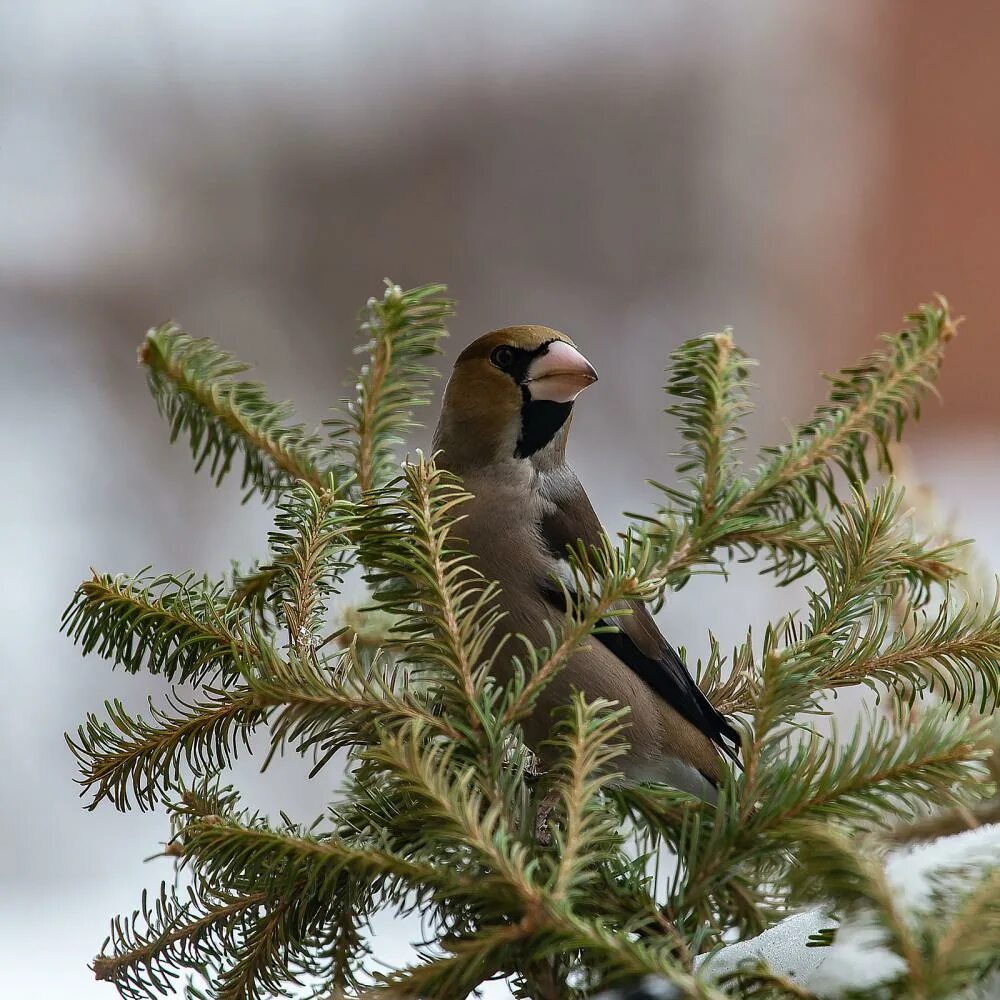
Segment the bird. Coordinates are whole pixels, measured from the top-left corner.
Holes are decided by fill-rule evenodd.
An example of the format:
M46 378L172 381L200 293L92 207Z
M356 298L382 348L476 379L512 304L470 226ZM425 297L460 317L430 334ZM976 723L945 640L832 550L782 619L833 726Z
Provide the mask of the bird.
M599 380L597 372L569 337L545 326L518 325L492 331L474 341L458 356L445 390L433 445L439 467L458 477L469 497L452 532L482 576L499 584L500 640L519 634L538 647L546 646L566 615L565 590L555 581L567 578L570 550L601 545L607 536L583 485L567 461L567 444L574 408L581 393ZM579 690L589 701L604 698L628 707L626 725L627 751L614 763L626 782L666 784L714 804L730 759L739 764L740 735L731 722L713 706L660 630L645 602L631 601L601 622L603 628L571 655L524 723L525 742L544 760L560 708ZM511 657L498 656L490 669L501 682L513 675Z

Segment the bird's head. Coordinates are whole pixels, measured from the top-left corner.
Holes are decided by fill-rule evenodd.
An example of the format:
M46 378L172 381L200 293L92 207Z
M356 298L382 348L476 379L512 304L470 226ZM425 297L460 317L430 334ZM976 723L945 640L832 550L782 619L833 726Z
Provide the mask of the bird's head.
M445 464L457 472L507 459L562 459L571 414L576 397L598 378L596 371L566 335L542 326L513 326L485 334L470 345L458 358L446 390L434 448L443 450Z

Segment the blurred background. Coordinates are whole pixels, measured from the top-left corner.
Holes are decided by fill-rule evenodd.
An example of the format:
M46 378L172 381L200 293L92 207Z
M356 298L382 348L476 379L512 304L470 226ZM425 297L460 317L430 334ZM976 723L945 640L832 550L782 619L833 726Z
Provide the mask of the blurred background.
M751 444L786 439L786 424L804 418L823 390L818 372L848 365L917 303L940 290L968 320L951 351L940 392L909 439L918 476L933 487L960 532L977 536L988 561L1000 566L996 365L1000 362L997 179L1000 175L1000 8L988 0L826 3L554 0L246 3L149 0L0 0L0 394L6 431L0 590L7 677L0 715L5 765L0 771L0 969L11 997L111 997L86 969L113 914L137 905L140 889L171 875L163 860L143 864L167 835L163 816L83 811L62 734L112 695L136 709L160 687L84 658L57 632L59 616L88 568L226 571L230 559L264 555L270 512L192 473L185 449L171 448L134 361L146 328L171 317L252 361L276 398L293 398L307 422L321 421L354 366L354 314L387 274L403 286L443 280L460 303L443 369L465 343L489 328L529 321L565 330L581 344L603 377L579 407L571 455L609 528L655 501L645 477L669 478L676 438L662 413L663 362L678 341L732 324L739 342L761 362ZM670 603L662 616L674 641L700 653L710 627L728 644L800 599L745 570L728 582L702 577ZM238 771L251 802L311 818L330 789L294 783L299 767L291 760L260 777L249 764ZM407 930L382 921L376 952L387 961L406 954Z

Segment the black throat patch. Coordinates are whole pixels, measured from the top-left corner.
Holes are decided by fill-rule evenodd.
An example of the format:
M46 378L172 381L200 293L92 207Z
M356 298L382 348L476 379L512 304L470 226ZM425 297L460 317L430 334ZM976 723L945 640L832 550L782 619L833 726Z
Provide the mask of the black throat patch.
M573 402L562 403L549 400L533 400L527 386L522 386L523 400L521 412L521 430L515 453L517 458L527 458L546 446L555 436L567 421L573 409Z

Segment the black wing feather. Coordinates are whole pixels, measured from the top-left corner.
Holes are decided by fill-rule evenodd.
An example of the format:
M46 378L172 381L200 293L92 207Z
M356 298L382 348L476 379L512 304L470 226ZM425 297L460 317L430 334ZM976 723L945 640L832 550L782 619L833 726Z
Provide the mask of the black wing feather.
M622 626L625 616L610 616L600 622L601 630L594 636L663 699L714 742L737 763L741 741L739 732L726 717L715 708L697 684L678 654L662 635L645 605L630 602L631 615L649 650L644 651ZM567 469L559 488L548 495L556 508L543 518L539 528L544 544L557 559L567 559L569 550L582 540L587 546L600 544L604 534L598 518L579 480ZM563 593L546 582L540 582L546 600L564 613L567 609Z
M644 654L625 632L616 627L615 631L599 631L595 637L686 719L708 736L733 760L738 761L738 750L741 744L739 733L726 717L715 708L690 674L685 664L671 645L664 640L661 658L655 659ZM616 625L613 618L609 623L602 619L601 625Z
M734 761L739 762L738 752L741 745L740 732L717 710L694 680L680 656L666 640L662 640L661 657L654 658L645 654L621 628L615 618L600 619L594 637L628 667L666 702L713 741ZM563 591L543 586L542 592L547 602L564 614L568 609Z

